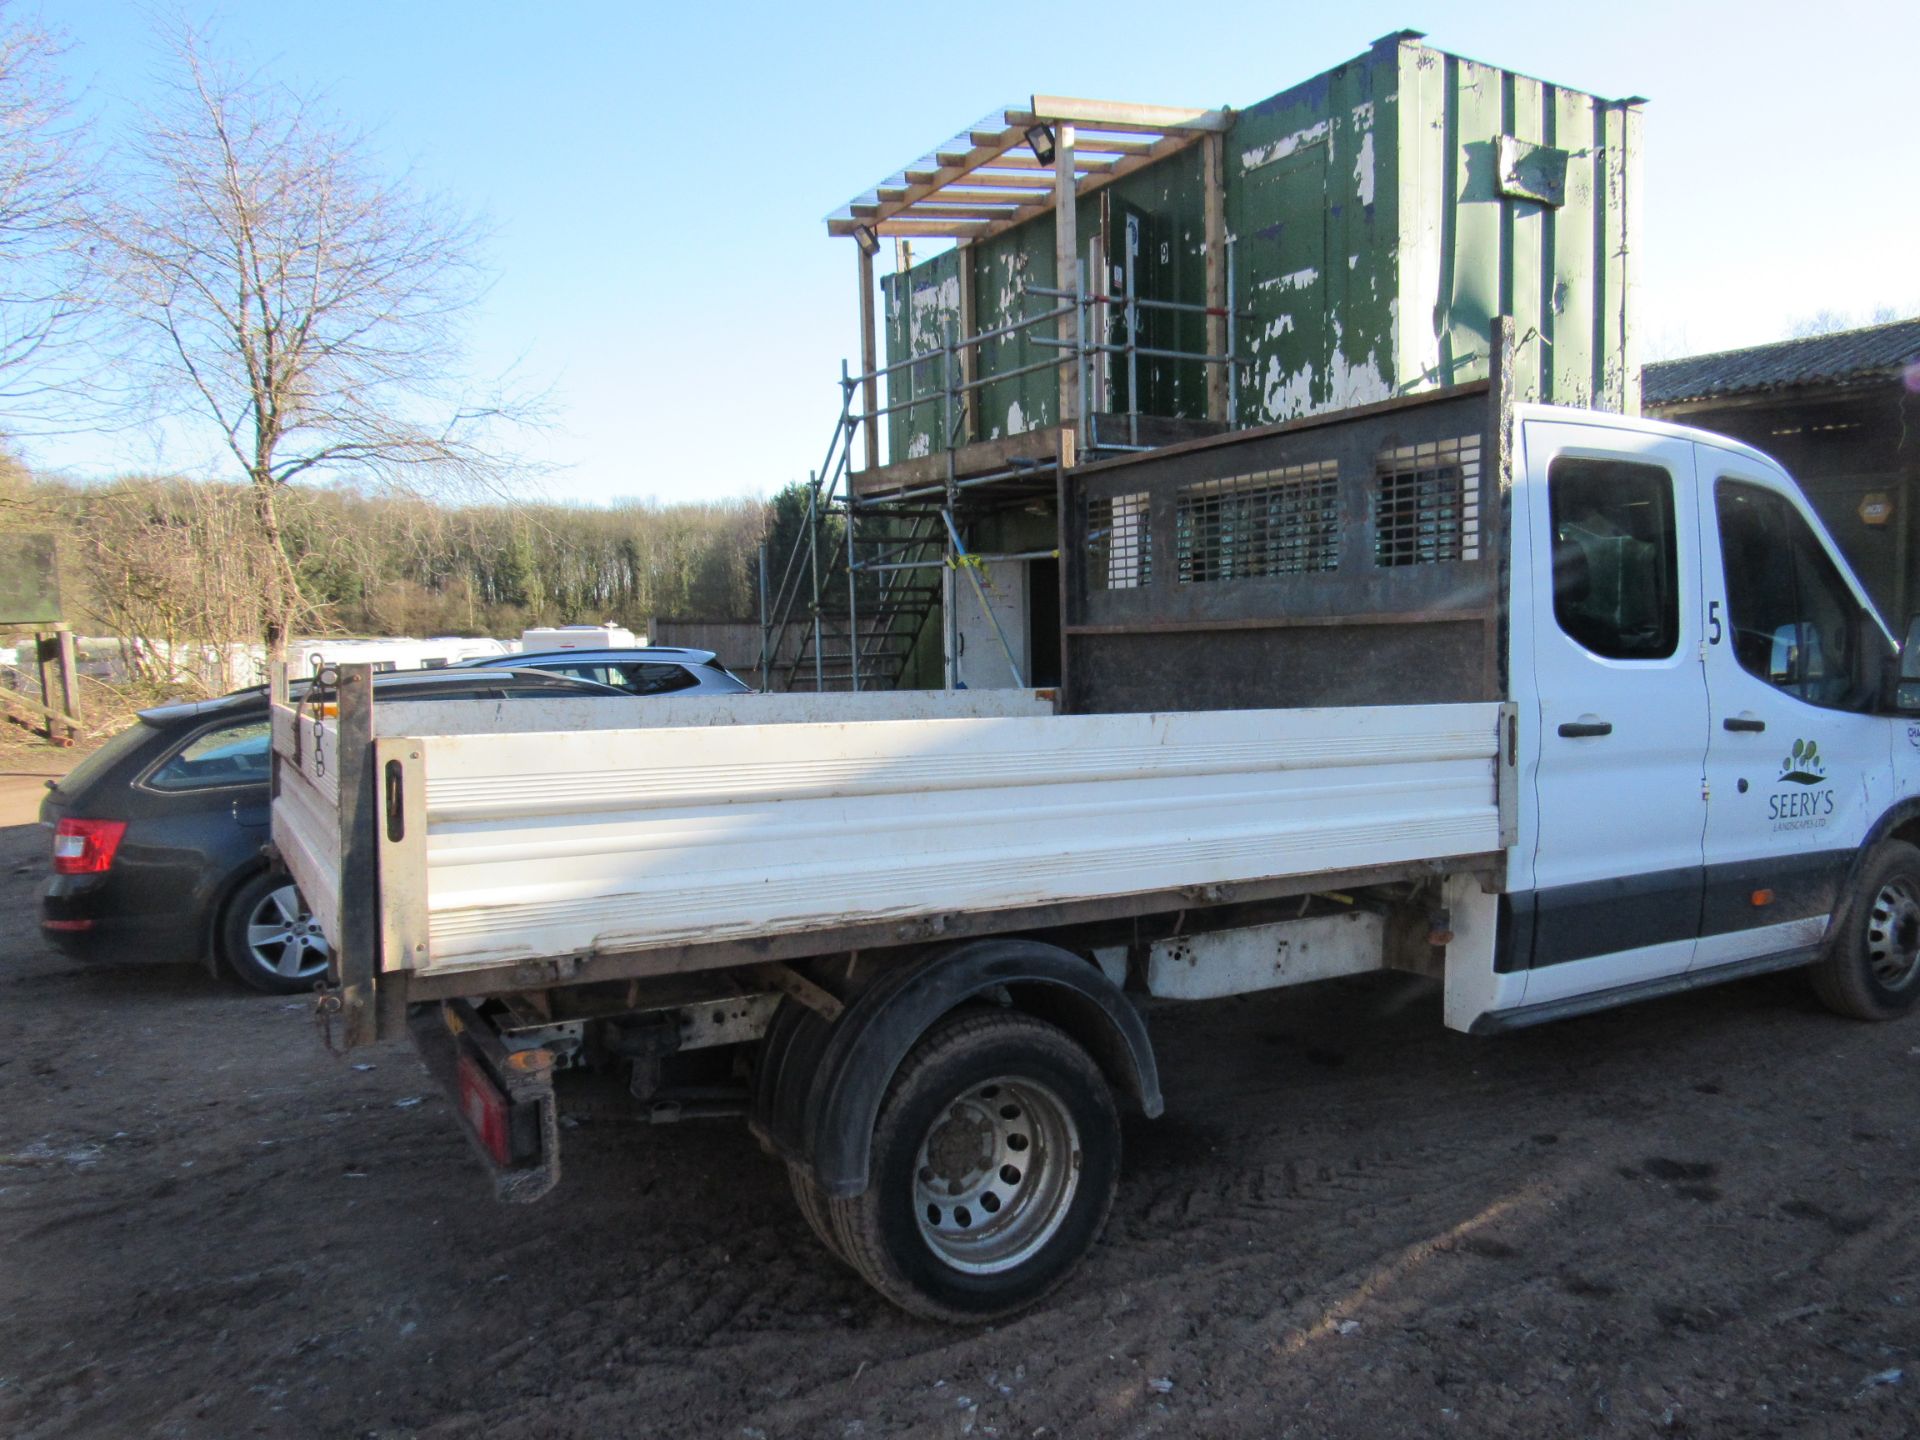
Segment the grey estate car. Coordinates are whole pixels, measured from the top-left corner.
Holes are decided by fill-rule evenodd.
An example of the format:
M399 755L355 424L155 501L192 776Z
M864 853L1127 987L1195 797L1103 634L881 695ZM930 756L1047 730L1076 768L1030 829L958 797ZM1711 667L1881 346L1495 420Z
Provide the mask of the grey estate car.
M533 669L607 685L637 696L680 695L718 695L750 693L753 688L719 664L714 651L679 647L653 646L641 647L547 651L477 658L459 662L450 668L493 668L507 663L517 670Z

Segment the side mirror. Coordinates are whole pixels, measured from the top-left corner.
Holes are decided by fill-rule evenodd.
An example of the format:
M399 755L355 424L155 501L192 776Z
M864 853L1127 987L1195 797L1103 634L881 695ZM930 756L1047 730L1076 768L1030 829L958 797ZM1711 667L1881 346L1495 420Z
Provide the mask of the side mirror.
M1898 660L1891 707L1896 713L1911 714L1920 713L1920 613L1910 617Z

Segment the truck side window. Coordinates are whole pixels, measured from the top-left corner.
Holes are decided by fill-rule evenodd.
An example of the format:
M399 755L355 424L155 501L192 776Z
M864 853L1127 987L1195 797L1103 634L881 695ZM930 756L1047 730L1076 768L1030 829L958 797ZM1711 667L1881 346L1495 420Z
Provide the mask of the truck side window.
M1625 461L1560 457L1549 468L1548 485L1553 545L1553 597L1556 622L1569 637L1596 656L1618 660L1662 660L1675 654L1679 629L1676 542L1672 477L1663 467Z
M1714 490L1734 656L1744 670L1780 690L1817 706L1854 710L1869 709L1872 695L1857 654L1863 611L1808 523L1784 497L1757 486L1721 479Z

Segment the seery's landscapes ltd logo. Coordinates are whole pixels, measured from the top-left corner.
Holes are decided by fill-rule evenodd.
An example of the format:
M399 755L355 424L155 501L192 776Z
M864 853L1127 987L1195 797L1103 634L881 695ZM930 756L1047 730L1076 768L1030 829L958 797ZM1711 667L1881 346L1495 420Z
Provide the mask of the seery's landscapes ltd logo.
M1795 740L1787 758L1782 765L1775 792L1769 797L1768 812L1774 832L1825 828L1835 808L1834 790L1829 782L1824 761L1819 754L1816 740Z

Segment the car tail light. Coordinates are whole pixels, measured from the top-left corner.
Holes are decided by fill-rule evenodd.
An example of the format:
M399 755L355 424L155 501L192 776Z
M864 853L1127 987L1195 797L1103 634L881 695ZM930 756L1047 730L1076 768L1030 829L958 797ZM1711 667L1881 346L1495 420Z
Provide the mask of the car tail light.
M507 1099L470 1056L462 1055L459 1065L459 1098L464 1118L481 1145L499 1166L508 1167L512 1161L508 1103Z
M56 874L74 875L103 873L109 870L128 825L123 821L61 818L56 822L53 855L53 868Z

